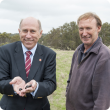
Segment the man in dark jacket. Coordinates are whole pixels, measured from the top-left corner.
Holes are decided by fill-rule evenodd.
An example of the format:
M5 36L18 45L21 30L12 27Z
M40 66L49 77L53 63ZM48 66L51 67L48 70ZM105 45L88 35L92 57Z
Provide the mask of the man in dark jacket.
M47 96L51 94L56 88L56 53L52 50L47 47L44 46L37 43L42 34L42 30L40 21L32 17L29 17L22 20L21 20L19 28L20 41L5 45L1 47L0 48L0 91L3 95L3 96L0 102L0 107L4 110L50 110L50 105Z
M69 110L106 110L109 108L110 104L110 51L102 42L102 40L98 35L101 29L102 23L100 19L96 14L90 12L84 14L79 17L77 22L79 30L79 34L80 38L83 43L80 45L78 47L74 53L73 57L70 71L69 78L67 82L68 83L66 93L66 109Z

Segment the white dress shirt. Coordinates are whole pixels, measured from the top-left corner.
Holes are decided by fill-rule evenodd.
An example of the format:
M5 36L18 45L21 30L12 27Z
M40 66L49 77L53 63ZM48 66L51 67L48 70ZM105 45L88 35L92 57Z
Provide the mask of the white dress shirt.
M33 47L35 48L33 48L30 50L29 50L22 44L23 53L24 57L24 63L26 59L26 51L31 51L32 54L30 55L31 61L31 66L32 64L34 55L37 48L37 44ZM37 86L35 90L36 91L31 92L32 96L34 97L37 91L39 86L38 82L37 81Z

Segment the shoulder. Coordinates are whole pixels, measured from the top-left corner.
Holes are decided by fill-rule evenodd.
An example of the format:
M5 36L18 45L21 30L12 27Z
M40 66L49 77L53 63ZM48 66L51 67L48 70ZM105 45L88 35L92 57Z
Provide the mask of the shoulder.
M81 43L75 50L74 55L77 54L78 54L78 52L80 49L82 45Z
M16 42L4 45L0 47L0 55L5 56L3 55L11 56L9 55L13 56L15 51L15 49L17 46L18 44L20 48L21 42L19 41Z
M22 44L19 42L15 42L13 43L7 44L0 47L0 58L2 59L6 59L4 60L10 61L10 58L13 57L15 50L15 46L16 48L17 43Z
M110 60L110 50L107 46L102 43L102 44L99 51L98 55L101 61L105 61Z
M97 50L98 57L99 56L105 59L105 60L109 58L110 58L110 49L104 44L103 43L101 38L99 36L99 39L95 45L94 44L95 47L93 48Z
M17 44L21 44L21 42L19 41L11 43L1 46L0 49L7 50L13 50L16 46Z
M102 54L110 56L110 49L105 45L103 43L100 49L100 54Z

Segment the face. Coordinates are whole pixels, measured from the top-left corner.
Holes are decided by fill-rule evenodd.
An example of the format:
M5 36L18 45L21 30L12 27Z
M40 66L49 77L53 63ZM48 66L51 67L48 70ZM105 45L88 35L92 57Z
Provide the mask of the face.
M85 19L87 20L84 19L80 20L78 25L79 31L79 35L81 40L84 44L85 48L87 48L87 49L91 47L96 40L97 40L99 31L101 30L101 26L97 26L96 24L97 24L95 19L93 18L89 18L91 19Z
M42 34L42 31L39 30L39 26L37 20L33 18L27 18L22 21L20 29L18 29L20 37L20 39L24 46L29 50L30 50L35 46Z

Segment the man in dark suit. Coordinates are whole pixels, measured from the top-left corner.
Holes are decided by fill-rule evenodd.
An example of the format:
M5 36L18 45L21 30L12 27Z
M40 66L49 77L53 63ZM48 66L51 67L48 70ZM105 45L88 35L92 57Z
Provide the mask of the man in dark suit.
M3 96L0 102L0 105L3 110L50 110L50 105L47 96L51 94L56 88L56 53L52 50L47 47L44 46L37 43L42 34L42 30L40 21L32 17L29 17L22 20L21 20L19 28L20 41L5 45L1 47L0 48L0 91L3 95ZM26 54L30 52L29 56ZM31 86L29 87L26 86Z

